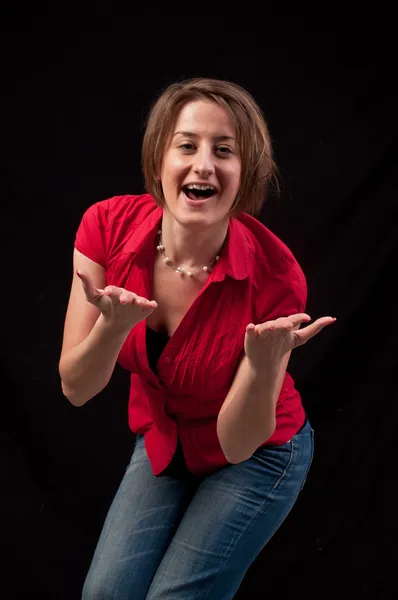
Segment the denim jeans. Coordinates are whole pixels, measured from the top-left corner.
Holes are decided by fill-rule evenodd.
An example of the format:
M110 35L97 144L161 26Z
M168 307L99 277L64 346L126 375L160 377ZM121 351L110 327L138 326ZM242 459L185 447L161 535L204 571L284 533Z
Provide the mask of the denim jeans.
M242 463L229 465L202 478L198 478L183 470L154 477L146 452L143 436L138 434L133 455L108 513L83 589L82 600L229 600L233 598L250 566L290 512L304 484L312 461L314 445L314 433L308 419L302 429L283 446L265 446L257 450L252 457Z

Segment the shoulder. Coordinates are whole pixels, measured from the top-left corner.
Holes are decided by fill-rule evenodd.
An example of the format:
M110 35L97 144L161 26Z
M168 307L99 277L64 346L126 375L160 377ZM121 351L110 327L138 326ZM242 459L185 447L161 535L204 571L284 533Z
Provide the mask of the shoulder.
M114 224L127 220L138 224L146 218L157 206L153 197L148 194L142 194L140 195L118 195L92 204L86 211L87 214L97 218L99 222L107 225L108 229Z
M85 212L82 219L82 224L84 228L90 232L92 236L101 235L107 240L107 245L109 249L115 246L122 244L141 224L149 215L157 209L157 205L153 197L148 194L142 194L140 195L118 195L92 204Z
M255 272L258 270L268 276L283 278L295 273L297 270L297 275L303 274L300 266L296 258L290 248L274 233L262 223L250 215L244 213L237 219L244 234L247 243L250 265Z
M132 233L157 207L154 198L148 194L139 195L118 195L91 204L84 212L75 237L75 247L94 261L106 267L114 257Z
M285 242L258 220L244 213L237 219L244 232L247 245L247 258L249 262L249 271L255 296L260 306L273 305L274 309L279 305L283 312L299 312L304 310L307 299L307 283L305 274L295 255Z

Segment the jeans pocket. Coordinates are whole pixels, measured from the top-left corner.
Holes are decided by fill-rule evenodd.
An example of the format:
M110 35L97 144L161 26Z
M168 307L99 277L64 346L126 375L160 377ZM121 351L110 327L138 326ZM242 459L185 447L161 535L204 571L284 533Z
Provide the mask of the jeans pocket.
M273 480L272 485L272 490L275 492L282 482L286 477L292 465L294 456L294 451L292 441L291 440L280 446L262 446L255 452L252 458L264 467L269 477Z

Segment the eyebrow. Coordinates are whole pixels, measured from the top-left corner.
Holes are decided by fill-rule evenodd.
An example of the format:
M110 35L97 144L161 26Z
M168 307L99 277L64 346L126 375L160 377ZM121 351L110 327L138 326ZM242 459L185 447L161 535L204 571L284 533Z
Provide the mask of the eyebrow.
M187 131L178 131L173 134L173 137L179 134L183 135L187 137L198 137L198 135L194 133ZM220 135L214 137L215 140L220 141L231 140L235 140L234 136Z

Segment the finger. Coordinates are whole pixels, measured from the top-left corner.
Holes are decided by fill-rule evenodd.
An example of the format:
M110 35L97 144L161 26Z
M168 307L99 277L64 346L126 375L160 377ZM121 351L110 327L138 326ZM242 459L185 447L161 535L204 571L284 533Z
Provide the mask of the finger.
M293 329L293 325L288 318L280 318L274 321L267 321L266 323L260 324L256 326L257 333L260 335L264 334L268 331L289 331Z
M124 305L126 304L130 304L132 305L136 304L140 306L139 299L140 297L138 296L134 293L121 288L119 299L120 303Z
M104 295L108 296L114 305L115 304L119 304L120 302L120 295L124 292L123 288L119 288L115 286L108 286L104 288Z
M246 330L246 334L250 337L248 338L253 338L257 337L257 333L256 326L252 323L251 323L247 325Z
M124 291L122 291L119 297L120 304L124 305L132 302L131 296L129 299L129 295Z
M267 322L259 324L255 326L256 332L258 334L260 334L266 331L273 330L275 330L276 326L276 322L274 321L267 321Z
M336 318L330 317L323 317L318 319L313 323L305 328L295 332L296 342L296 346L305 344L307 341L316 335L325 327L332 324L336 321Z
M147 304L141 307L142 312L144 313L153 312L154 309L157 308L157 303L154 301L147 301Z
M119 299L120 304L125 305L127 304L136 305L143 309L150 310L157 308L157 304L156 301L150 301L145 298L141 297L134 293L126 291L127 290L122 289L120 294Z
M273 322L273 327L271 328L276 330L278 329L289 330L293 329L294 325L294 323L292 323L291 319L287 318L279 318Z
M150 301L147 299L143 297L138 296L134 295L136 296L135 301L135 303L139 306L144 309L152 309L157 308L158 305L157 305L156 301Z
M145 298L139 296L135 296L134 302L141 308L142 308L146 305L146 301Z
M289 315L287 318L292 324L295 329L295 327L299 328L301 324L311 321L311 316L306 313L294 313L296 314Z

